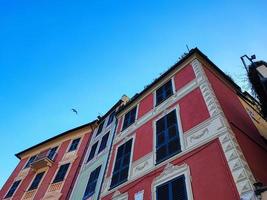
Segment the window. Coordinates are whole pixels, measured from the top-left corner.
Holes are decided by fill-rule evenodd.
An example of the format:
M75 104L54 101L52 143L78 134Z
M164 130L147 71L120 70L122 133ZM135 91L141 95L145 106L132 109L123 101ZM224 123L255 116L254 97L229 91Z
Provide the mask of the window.
M104 123L104 122L105 121L101 122L98 128L96 136L100 134L102 131Z
M76 138L78 139L73 140L69 148L69 149L68 153L69 152L76 150L79 144L80 140L80 138Z
M88 158L87 161L88 162L93 159L93 158L95 154L98 143L98 140L92 147Z
M61 165L54 179L53 183L57 183L63 181L70 165L70 163L66 163L68 164Z
M54 158L58 147L55 147L51 148L48 154L48 158L51 160L55 159Z
M136 114L137 107L135 107L127 113L124 118L123 126L123 130L125 129L135 122Z
M179 134L177 122L176 111L174 110L156 122L156 160L157 164L167 159L177 153L181 152L181 150Z
M5 198L9 198L12 197L19 185L21 181L22 180L17 180L19 181L16 181L13 183L5 197Z
M33 190L38 188L39 183L40 183L45 172L40 172L42 173L38 173L35 177L31 185L28 190L28 191Z
M35 155L31 157L30 158L24 168L24 169L30 167L31 163L33 163L34 159L35 161L36 155Z
M111 124L113 122L116 112L114 111L110 114L109 119L107 125Z
M116 159L113 172L111 183L111 188L113 188L126 181L127 181L128 176L128 172L131 154L132 140L131 138L130 140L125 143L118 148Z
M168 98L173 94L172 83L172 81L170 80L158 89L156 91L156 105L158 105Z
M188 199L187 194L185 182L185 176L183 175L170 181L161 185L156 188L156 199L159 200L166 200L164 199L173 200L186 200Z
M100 166L94 170L90 175L86 188L83 199L87 199L88 198L94 194L97 182L99 175L99 171L100 173L101 166Z
M105 146L106 147L109 135L110 132L109 132L105 134L102 138L100 146L98 152L99 154L104 148L105 150Z

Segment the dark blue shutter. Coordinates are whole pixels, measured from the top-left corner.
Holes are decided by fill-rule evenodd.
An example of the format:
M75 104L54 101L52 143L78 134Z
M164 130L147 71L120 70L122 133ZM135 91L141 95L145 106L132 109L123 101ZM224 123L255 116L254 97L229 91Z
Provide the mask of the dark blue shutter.
M177 122L176 111L174 110L156 122L156 160L157 164L180 152L181 152L181 148L179 135L178 126Z
M88 158L87 161L88 162L94 158L96 150L98 144L98 140L92 147Z
M114 111L110 114L109 119L107 125L108 125L112 123L115 116L115 113L117 112Z
M48 156L49 159L52 160L53 160L58 147L53 147L55 148L50 149Z
M96 186L100 171L101 167L100 165L99 167L94 170L90 175L86 188L83 199L86 199L93 195L95 191Z
M170 80L162 86L156 90L156 105L158 105L168 98L173 94L172 81Z
M73 140L69 149L69 152L72 151L76 150L79 144L80 140L80 138L76 138L78 139Z
M99 125L96 136L100 134L102 131L104 125L104 121Z
M66 174L69 167L70 163L66 163L68 164L61 165L53 182L54 183L60 182L64 180Z
M115 161L113 173L111 183L111 188L112 188L126 181L127 181L129 168L130 159L131 155L132 139L131 139L119 147L117 152L116 161Z
M187 194L184 175L181 176L159 186L157 186L156 191L156 196L157 200L186 200L188 199Z
M31 185L28 190L31 191L29 190L33 190L37 188L38 188L38 186L45 172L40 172L42 173L38 173L35 177Z
M127 113L125 115L123 125L123 130L125 129L135 122L137 107L135 106L134 108Z
M31 163L35 160L36 156L35 154L34 156L30 157L30 158L24 168L26 168L30 167Z
M106 147L109 135L110 132L109 132L105 134L102 138L100 146L98 152L99 154L104 148L105 150L105 146Z
M12 197L15 192L21 181L22 180L17 180L19 181L15 181L12 185L5 197L5 198L9 198Z

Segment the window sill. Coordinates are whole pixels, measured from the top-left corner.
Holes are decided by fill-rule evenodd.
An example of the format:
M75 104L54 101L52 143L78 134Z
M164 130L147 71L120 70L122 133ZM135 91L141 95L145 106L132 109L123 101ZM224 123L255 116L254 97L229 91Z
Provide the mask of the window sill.
M129 180L127 179L125 180L120 182L115 185L111 186L110 185L109 191L113 190L117 187L127 182Z
M175 93L172 94L165 99L160 102L157 102L154 107L157 107L158 106L169 99L173 96L174 96Z
M156 161L155 165L157 166L158 165L166 161L175 156L180 154L181 152L182 154L182 150L178 151L170 155L159 161Z

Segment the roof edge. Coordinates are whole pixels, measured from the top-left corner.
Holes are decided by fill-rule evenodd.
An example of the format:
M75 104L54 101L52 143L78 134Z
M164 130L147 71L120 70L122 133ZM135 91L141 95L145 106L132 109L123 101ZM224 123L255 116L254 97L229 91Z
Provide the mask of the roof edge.
M66 131L57 135L37 144L24 150L20 152L15 154L16 157L20 159L21 159L21 155L27 152L28 151L29 151L36 148L49 142L56 139L68 134L71 132L81 129L87 126L91 126L97 122L99 120L95 120L93 121L82 125Z
M196 47L192 49L187 53L187 54L176 63L173 65L166 71L154 81L145 88L145 89L133 96L131 100L117 112L117 115L121 114L124 111L130 106L140 97L148 91L165 77L179 66L181 65L189 58L193 55L196 54L203 58L208 63L233 86L237 91L242 93L240 86L238 85L228 76L218 67L203 53Z

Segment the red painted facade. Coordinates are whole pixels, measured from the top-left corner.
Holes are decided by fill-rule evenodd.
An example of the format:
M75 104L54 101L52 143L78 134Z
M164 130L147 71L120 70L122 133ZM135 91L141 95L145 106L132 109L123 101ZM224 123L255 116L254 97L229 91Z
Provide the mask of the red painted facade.
M110 189L102 189L102 195L101 199L110 200L114 198L134 200L136 195L143 191L143 199L148 200L152 199L155 200L155 181L168 173L165 168L170 164L173 166L188 166L191 180L189 184L190 191L188 194L188 199L203 199L208 200L221 199L223 200L240 199L243 194L254 194L252 186L249 190L239 183L239 179L242 175L235 162L235 156L240 160L244 155L255 180L245 177L251 186L256 181L260 181L266 184L267 154L266 145L260 135L241 103L237 92L238 88L231 83L221 74L212 73L213 68L198 61L198 66L202 71L202 76L200 79L198 70L192 68L197 62L192 61L181 69L170 75L166 75L166 80L158 81L158 86L155 83L148 92L143 93L130 104L125 110L118 114L118 124L115 141L112 150L105 179L106 183L105 187ZM180 129L184 135L182 140L182 152L164 161L160 164L155 164L155 160L150 161L150 155L154 160L156 155L155 132L155 121L175 108L178 114L178 118ZM111 180L118 147L126 142L126 138L133 138L132 157L129 166L128 177L126 181L113 188L109 186ZM162 106L164 110L155 107L155 90L166 81L171 78L174 86L174 95L167 99L168 103ZM137 118L135 123L125 130L121 130L125 115L133 106L137 106ZM188 148L190 141L197 140L218 125L213 121L218 115L223 125L213 130L219 133L210 132L215 136L205 139L200 140L199 144L195 144ZM235 150L233 146L229 146L229 139L225 139L224 134L229 138L233 138L233 142L237 142ZM142 171L143 175L135 175L136 171ZM237 155L231 155L233 151L241 152ZM217 106L217 115L212 113ZM199 130L195 137L191 136ZM217 131L222 128L226 131ZM235 135L230 135L232 131ZM214 96L208 96L214 94Z
M74 138L65 140L62 136L62 143L56 142L59 146L52 165L40 170L46 172L34 194L30 199L34 199L38 200L41 199L45 199L45 195L50 191L51 184L62 162L68 163L68 161L63 161L68 153L68 149L73 139L77 138L77 133L73 134ZM31 155L20 160L18 165L3 187L0 194L0 199L4 199L5 196L11 186L15 180L22 180L19 186L12 197L12 199L18 200L21 199L26 199L25 195L26 195L28 189L36 174L35 170L32 169L32 167L27 168L28 172L23 178L19 178L21 172L23 172L23 169L26 163L32 154ZM70 189L74 183L81 161L84 152L87 145L90 140L91 136L91 131L87 131L87 133L80 135L81 139L75 154L76 155L73 161L69 161L71 162L70 168L67 173L65 177L63 182L61 183L60 190L61 195L59 199L66 199L70 192Z
M186 155L179 158L172 162L175 166L184 163L189 164L192 178L192 189L194 196L195 200L209 199L228 200L234 200L239 198L238 192L235 188L231 175L228 170L226 166L226 162L219 143L218 141L214 141ZM151 186L154 178L158 176L163 172L164 166L152 172L147 174L141 178L119 189L120 193L128 192L129 196L128 197L129 200L134 200L134 195L139 191L144 190L144 200L151 200ZM106 200L112 199L112 195L115 193L112 193L101 199Z
M228 120L233 130L250 167L257 181L259 181L267 185L267 175L265 172L267 168L267 147L266 142L260 134L250 118L244 107L243 107L236 94L230 87L225 85L218 77L217 75L207 68L204 69L213 87L217 97Z

